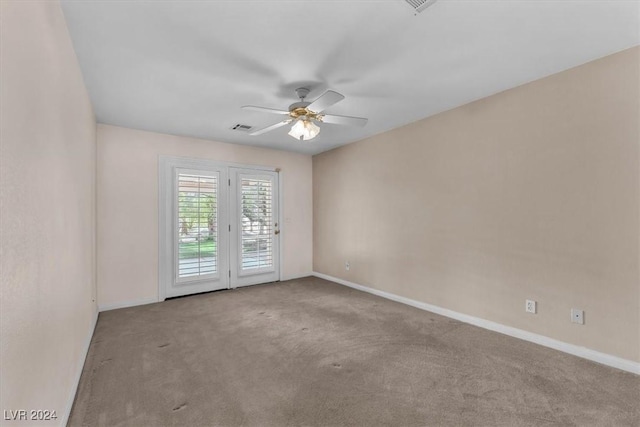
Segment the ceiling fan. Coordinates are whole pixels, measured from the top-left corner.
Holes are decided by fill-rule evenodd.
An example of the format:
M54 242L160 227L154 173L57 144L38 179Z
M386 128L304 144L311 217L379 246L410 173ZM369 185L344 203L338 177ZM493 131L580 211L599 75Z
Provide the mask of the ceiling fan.
M356 126L363 127L369 119L357 117L323 114L323 111L328 108L339 102L345 98L342 94L331 90L325 92L313 102L306 102L305 99L311 90L305 87L296 89L296 94L301 100L290 105L287 111L249 105L241 107L244 109L282 115L288 117L277 123L254 131L248 134L253 136L260 135L286 125L293 123L289 135L301 141L311 140L319 134L320 128L316 123L328 123L332 124Z

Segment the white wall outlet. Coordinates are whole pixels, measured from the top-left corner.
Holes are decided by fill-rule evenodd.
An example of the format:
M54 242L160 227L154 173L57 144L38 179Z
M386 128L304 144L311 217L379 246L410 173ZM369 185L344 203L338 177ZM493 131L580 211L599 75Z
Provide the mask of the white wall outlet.
M525 308L526 312L534 314L538 313L537 312L537 302L533 300L529 300L527 299L525 303Z
M571 309L571 322L583 325L584 323L584 311L579 309Z
M345 263L345 270L348 271L350 270L350 263L351 262L347 261Z

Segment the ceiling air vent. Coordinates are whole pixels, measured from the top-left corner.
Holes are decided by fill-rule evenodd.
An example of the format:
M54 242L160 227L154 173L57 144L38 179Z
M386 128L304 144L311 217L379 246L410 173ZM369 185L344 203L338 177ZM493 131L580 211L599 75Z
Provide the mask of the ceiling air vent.
M437 0L405 0L407 4L409 4L413 9L416 13L420 13L426 9L430 6L434 4Z
M246 132L253 128L251 126L243 124L237 124L231 127L232 131L233 130L244 132Z

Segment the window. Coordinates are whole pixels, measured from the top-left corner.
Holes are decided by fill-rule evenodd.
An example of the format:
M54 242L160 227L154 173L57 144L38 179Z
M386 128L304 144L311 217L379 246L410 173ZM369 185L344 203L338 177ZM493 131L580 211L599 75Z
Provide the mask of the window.
M217 207L218 179L216 175L210 176L182 173L178 173L178 197L177 234L178 238L177 279L192 279L217 273L218 269L217 255L218 229L218 211Z
M245 270L269 267L273 266L273 252L274 226L272 204L273 194L272 179L241 178L241 187L242 233L241 237L242 245L242 256L241 269Z

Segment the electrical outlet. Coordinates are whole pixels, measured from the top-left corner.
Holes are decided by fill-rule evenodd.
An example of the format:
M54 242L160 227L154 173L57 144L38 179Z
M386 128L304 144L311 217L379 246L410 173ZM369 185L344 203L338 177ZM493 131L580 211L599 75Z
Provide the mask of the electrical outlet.
M350 270L350 265L349 261L346 261L345 264L345 270L348 271Z
M537 312L537 302L533 300L529 300L527 299L525 303L525 308L526 312L534 314L538 313Z
M571 309L571 322L582 325L584 324L584 311L579 309Z

